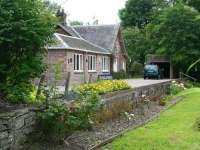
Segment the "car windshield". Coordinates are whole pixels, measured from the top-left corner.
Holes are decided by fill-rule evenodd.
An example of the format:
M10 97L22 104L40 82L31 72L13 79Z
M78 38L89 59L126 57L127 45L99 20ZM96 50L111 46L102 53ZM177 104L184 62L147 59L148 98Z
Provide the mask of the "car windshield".
M145 69L150 70L157 70L159 68L155 65L147 65L146 64Z

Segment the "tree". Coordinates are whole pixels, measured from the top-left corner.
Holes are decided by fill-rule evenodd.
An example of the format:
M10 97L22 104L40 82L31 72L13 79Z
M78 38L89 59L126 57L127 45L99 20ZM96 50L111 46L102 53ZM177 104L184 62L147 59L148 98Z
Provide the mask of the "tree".
M143 64L145 63L145 57L148 52L150 49L150 47L148 37L146 31L147 30L140 30L136 27L134 28L128 28L124 29L122 33L123 33L124 40L128 54L128 55L130 59L128 66L130 66L135 62L137 62Z
M119 12L119 16L122 21L122 25L125 27L136 26L139 28L142 28L152 20L153 10L153 5L154 7L153 0L128 0L126 3L126 4L125 8L120 10Z
M200 0L183 0L185 3L186 4L189 6L193 7L197 10L200 11Z
M60 10L61 10L61 6L54 2L52 2L48 0L44 0L44 4L47 9L48 7L48 10L55 14Z
M200 18L199 13L195 10L189 7L182 4L178 4L174 6L167 8L148 26L148 30L150 31L150 36L152 47L156 52L157 53L165 55L171 57L172 62L184 71L186 71L187 67L195 60L197 60L200 56Z
M19 101L23 101L27 99L32 89L31 82L34 78L39 77L41 73L45 70L44 60L43 60L46 53L47 52L45 48L50 41L53 34L56 23L55 24L56 19L48 10L40 0L0 0L0 91L1 91L0 95L4 95L7 99Z
M147 24L151 22L154 16L155 15L163 8L167 6L168 2L169 1L161 0L128 0L126 3L125 8L120 10L119 12L119 16L122 22L122 25L125 27L130 27L135 26L139 28L139 29L144 28Z

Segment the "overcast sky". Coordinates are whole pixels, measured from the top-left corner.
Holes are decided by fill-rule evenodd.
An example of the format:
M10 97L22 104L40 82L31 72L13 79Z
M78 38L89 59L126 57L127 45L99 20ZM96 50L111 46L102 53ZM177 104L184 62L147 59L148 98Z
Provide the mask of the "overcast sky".
M69 14L68 20L77 20L81 21L85 23L90 22L90 23L93 22L94 18L98 19L100 24L110 24L117 23L119 22L118 11L120 9L124 7L125 5L125 1L127 0L50 0L56 2L62 6Z

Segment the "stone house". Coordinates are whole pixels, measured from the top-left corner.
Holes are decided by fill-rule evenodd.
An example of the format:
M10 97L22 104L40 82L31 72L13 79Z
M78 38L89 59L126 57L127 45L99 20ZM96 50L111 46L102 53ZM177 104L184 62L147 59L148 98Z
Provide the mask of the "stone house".
M70 75L70 79L69 83L71 88L72 87L83 83L94 82L100 77L112 75L113 72L126 71L127 54L122 37L120 25L104 25L72 26L68 26L60 23L57 27L57 31L54 35L54 41L48 48L48 60L47 82L51 83L56 80L58 86L64 86L66 81L66 77Z

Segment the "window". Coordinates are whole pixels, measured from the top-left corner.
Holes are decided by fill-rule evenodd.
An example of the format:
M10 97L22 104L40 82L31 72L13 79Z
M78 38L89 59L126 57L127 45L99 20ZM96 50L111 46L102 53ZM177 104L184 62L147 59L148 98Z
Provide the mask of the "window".
M96 56L93 55L89 55L88 58L88 71L96 71Z
M114 62L113 71L116 72L118 72L118 59L116 58L115 57Z
M126 69L126 67L125 62L124 60L122 65L124 72Z
M81 54L74 54L74 71L81 72L83 71L83 55Z
M102 59L102 64L101 62L102 66L102 71L104 72L108 72L109 70L109 63L110 65L109 61L109 57L105 56L103 56Z

